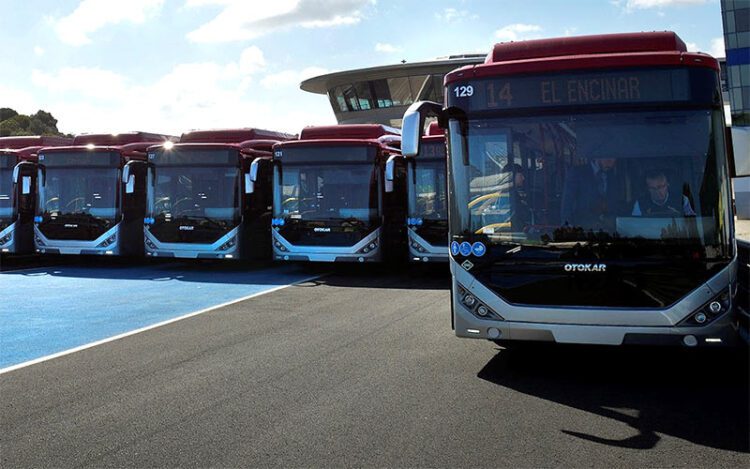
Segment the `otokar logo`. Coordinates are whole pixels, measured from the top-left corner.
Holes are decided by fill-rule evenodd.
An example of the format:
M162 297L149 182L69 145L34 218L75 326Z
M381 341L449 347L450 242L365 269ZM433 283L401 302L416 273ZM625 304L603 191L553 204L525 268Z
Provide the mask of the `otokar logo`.
M64 228L78 228L78 224L66 223L65 225L64 223Z
M194 226L190 226L183 225L179 226L179 230L182 231L193 231L195 227Z
M607 267L606 264L565 264L564 269L567 272L605 272Z
M327 233L331 232L331 228L329 227L317 227L312 231L317 232L323 233Z

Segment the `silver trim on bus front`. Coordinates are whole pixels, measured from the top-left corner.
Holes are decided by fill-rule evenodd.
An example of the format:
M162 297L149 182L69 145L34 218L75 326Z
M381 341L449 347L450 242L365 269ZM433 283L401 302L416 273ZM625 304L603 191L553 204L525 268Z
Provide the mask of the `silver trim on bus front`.
M80 255L83 251L87 251L83 254L120 255L120 222L92 241L48 239L35 224L34 226L35 240L34 242L37 252L44 253L52 249L54 253L64 254L76 254ZM114 241L105 247L98 247L101 243L114 236ZM40 239L43 244L39 244Z
M151 234L148 228L144 227L145 246L146 254L155 257L164 257L187 258L196 259L202 255L211 254L216 255L216 258L226 258L226 254L235 259L238 258L239 240L238 236L239 232L239 226L237 226L216 241L210 244L184 243L172 243L159 241L153 234ZM236 237L235 245L228 249L223 251L219 248L234 237ZM149 246L149 242L156 246L154 249Z
M323 262L348 261L354 262L375 261L382 261L381 251L382 247L381 232L381 228L377 228L353 246L336 247L324 246L300 246L292 244L284 238L275 230L273 229L274 259L279 260ZM362 253L358 252L374 242L378 243L375 248L366 253ZM277 241L286 249L285 251L276 246Z
M414 262L447 262L449 258L448 253L448 246L434 246L420 236L411 228L407 228L408 232L409 252L410 260ZM413 245L415 242L421 246L426 252L419 252Z
M506 302L495 293L480 283L455 260L451 257L450 264L453 280L453 304L456 336L472 338L519 340L551 340L562 343L617 345L622 344L626 334L654 334L678 336L697 333L704 334L728 325L719 318L716 322L700 328L676 325L711 300L736 281L737 259L720 272L673 305L663 309L643 309L580 307L559 307L516 305ZM504 320L478 318L462 303L459 291L459 284L489 308L501 316ZM491 327L500 333L493 338L487 333Z

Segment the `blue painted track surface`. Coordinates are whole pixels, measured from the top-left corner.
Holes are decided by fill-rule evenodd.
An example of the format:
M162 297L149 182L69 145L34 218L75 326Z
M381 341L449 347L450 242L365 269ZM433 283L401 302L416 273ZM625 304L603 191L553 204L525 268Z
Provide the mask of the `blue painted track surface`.
M251 270L246 267L193 265L176 263L144 266L98 267L64 266L0 273L0 369L111 337L234 300L300 281L312 275L293 265L277 266Z

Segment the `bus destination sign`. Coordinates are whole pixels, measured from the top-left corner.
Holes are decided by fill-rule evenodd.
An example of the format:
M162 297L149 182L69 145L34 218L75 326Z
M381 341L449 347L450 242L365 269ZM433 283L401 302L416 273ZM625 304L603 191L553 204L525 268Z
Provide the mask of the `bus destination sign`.
M449 106L456 106L469 111L499 110L525 108L543 108L563 106L581 106L619 104L685 102L691 99L689 74L687 69L664 69L662 70L621 70L609 72L581 73L528 76L511 76L452 83L447 91Z

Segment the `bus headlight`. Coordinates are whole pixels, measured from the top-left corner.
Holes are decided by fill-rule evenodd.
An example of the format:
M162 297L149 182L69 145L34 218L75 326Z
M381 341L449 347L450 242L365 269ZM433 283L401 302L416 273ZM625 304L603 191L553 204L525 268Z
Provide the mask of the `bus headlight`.
M276 240L274 243L275 248L283 252L289 251L288 250L280 241Z
M494 311L463 287L459 285L458 290L461 303L475 316L480 319L505 320L503 317Z
M38 236L35 236L35 242L37 246L46 246L46 245L42 239Z
M0 238L0 245L4 245L8 243L12 240L12 233L10 233Z
M224 251L226 251L234 247L236 243L236 237L233 237L219 247L219 250Z
M679 325L686 326L704 326L710 323L730 309L731 305L730 287L725 290L679 323Z
M360 254L368 253L374 250L378 247L378 243L377 240L374 240L370 243L356 252Z
M117 235L116 234L109 237L105 240L96 246L100 248L107 247L115 243L117 239Z

